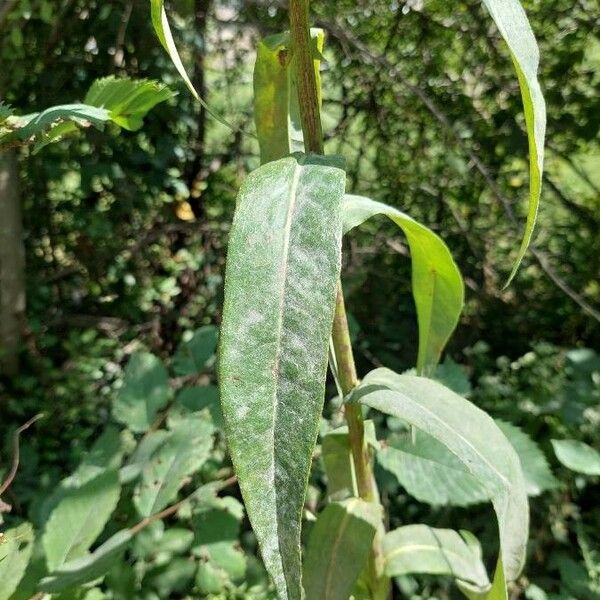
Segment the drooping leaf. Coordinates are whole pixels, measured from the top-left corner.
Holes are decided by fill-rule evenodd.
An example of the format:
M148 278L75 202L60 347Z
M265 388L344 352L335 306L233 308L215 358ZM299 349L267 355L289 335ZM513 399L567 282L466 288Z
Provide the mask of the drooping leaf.
M165 85L152 80L121 78L111 76L95 80L87 93L83 103L108 110L112 121L127 130L135 131L141 128L143 124L143 119L152 108L174 96L173 92Z
M539 49L529 22L519 0L482 0L492 17L509 48L520 86L528 138L530 159L530 193L528 213L524 236L513 268L508 281L507 286L515 275L530 243L535 225L541 191L544 155L544 145L546 125L546 109L545 102L537 76L539 64Z
M380 508L377 504L365 502L357 497L342 501L329 503L319 516L311 531L305 557L303 580L307 600L347 600L359 575L367 562L374 537L381 519Z
M281 598L300 598L300 538L301 514L323 401L329 338L333 317L341 251L341 204L345 183L345 175L336 158L296 154L267 164L250 174L240 191L229 242L220 351L220 393L229 447L249 517L260 544L263 558Z
M48 576L42 579L39 585L39 590L48 593L57 593L93 581L106 574L120 558L132 537L128 529L124 529L111 536L110 538L91 553L67 562L51 572Z
M432 375L445 345L456 326L463 306L464 296L464 286L460 272L444 242L433 232L397 209L361 196L346 195L344 201L344 232L348 231L375 215L384 214L402 229L407 238L411 252L412 268L412 289L417 311L419 330L419 342L417 364L418 374Z
M448 575L474 586L481 591L487 591L491 586L482 560L480 547L473 544L473 535L467 540L454 530L433 528L422 524L416 524L401 527L386 534L383 541L386 574L391 577L409 574L427 574Z
M46 525L42 540L46 556L47 564L50 571L57 569L66 563L84 555L102 531L105 525L116 506L120 493L120 486L117 469L111 469L90 480L80 487L70 490L61 500L52 513Z
M116 420L125 425L134 432L144 432L150 428L160 410L165 407L171 396L167 371L161 360L149 352L138 352L132 355L125 370L123 383L113 404L113 415Z
M173 369L176 374L180 376L184 376L198 374L204 367L206 363L214 354L216 349L218 333L218 329L213 326L206 326L197 329L189 340L183 342L179 345L173 358Z
M150 0L151 6L151 18L154 30L161 44L168 54L176 69L194 98L202 105L211 116L224 125L233 130L237 129L212 109L198 93L189 77L181 59L174 40L164 6L164 0Z
M142 470L142 477L134 489L133 501L140 515L146 517L158 512L176 497L178 491L182 486L186 477L197 471L209 456L213 441L213 427L207 420L191 415L187 420L178 422L166 440L153 454Z
M506 580L501 556L499 556L497 562L493 580L491 586L487 591L483 591L477 587L465 581L456 580L456 582L459 588L469 600L509 600Z
M267 36L259 42L254 72L254 114L261 155L261 164L280 159L292 152L304 150L297 89L293 64L293 52L290 47L290 37L288 32ZM324 32L320 29L311 29L311 35L314 45L314 64L320 103L320 57L324 43Z
M6 530L2 532L2 540L0 543L0 600L8 600L15 591L24 575L31 556L34 544L34 533L31 524L27 523L22 524Z
M416 428L432 436L445 445L464 465L466 470L487 488L497 515L499 527L501 554L507 578L512 581L518 576L524 563L529 521L528 504L524 479L518 455L499 428L489 416L474 405L437 382L426 378L407 375L399 375L387 369L377 369L367 375L353 395L353 399L387 414L403 419Z
M526 485L528 496L533 497L537 496L545 491L556 488L559 483L552 473L544 454L535 442L525 433L517 427L511 424L497 419L496 422L518 454L522 467Z
M600 453L589 445L577 440L558 440L551 440L555 454L560 463L566 467L576 472L588 475L600 475Z

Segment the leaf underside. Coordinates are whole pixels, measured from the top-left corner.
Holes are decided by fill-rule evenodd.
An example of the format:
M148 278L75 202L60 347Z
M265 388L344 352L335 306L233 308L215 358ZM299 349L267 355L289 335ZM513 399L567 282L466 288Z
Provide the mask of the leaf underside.
M301 598L300 526L303 503L323 402L329 338L333 317L341 256L341 205L346 178L338 159L296 154L280 160L268 163L250 174L241 189L229 241L220 345L220 393L229 447L250 520L259 541L264 562L276 585L280 598Z

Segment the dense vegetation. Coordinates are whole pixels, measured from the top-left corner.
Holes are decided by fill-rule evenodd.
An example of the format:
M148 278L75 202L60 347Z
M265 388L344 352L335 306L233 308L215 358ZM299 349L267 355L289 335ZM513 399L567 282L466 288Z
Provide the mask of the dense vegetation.
M40 412L44 416L21 433L18 472L0 502L1 523L8 540L0 545L0 598L32 598L40 588L60 598L265 598L273 596L228 458L216 385L215 354L222 311L225 250L240 183L261 161L253 132L252 72L257 39L287 29L287 6L278 2L177 1L169 8L174 32L196 89L235 131L214 119L188 93L153 32L147 2L128 0L110 2L6 0L0 13L0 99L21 115L84 100L94 81L109 76L156 80L179 92L148 112L141 128L110 122L37 149L16 144L9 149L17 164L25 253L26 310L19 321L18 362L5 355L0 390L0 482L9 480L18 428ZM600 379L599 273L600 229L599 124L600 14L593 0L524 2L542 54L540 77L549 110L543 196L534 246L510 287L504 289L522 234L528 183L527 147L517 82L501 38L479 2L348 2L312 2L314 21L327 32L322 69L325 149L345 156L349 190L396 206L442 236L464 275L467 305L435 377L494 417L521 457L532 512L527 568L510 590L513 598L586 600L600 597L598 462ZM400 372L415 365L417 332L407 245L392 224L375 219L346 237L343 276L359 375L383 364ZM481 542L489 573L494 567L496 527L481 491L455 476L452 464L437 470L428 463L439 449L417 434L414 440L401 419L373 416L377 438L389 441L377 451L375 470L391 528L415 522L474 531ZM75 591L47 574L116 536L122 550L104 578L90 577ZM416 599L459 597L447 579L434 576L397 576L397 596ZM304 513L307 540L314 515L324 507L332 475L317 446ZM63 536L83 491L95 500L82 536L69 542ZM2 594L16 568L10 557L17 547L33 556L18 589ZM343 423L339 399L326 403L320 435Z

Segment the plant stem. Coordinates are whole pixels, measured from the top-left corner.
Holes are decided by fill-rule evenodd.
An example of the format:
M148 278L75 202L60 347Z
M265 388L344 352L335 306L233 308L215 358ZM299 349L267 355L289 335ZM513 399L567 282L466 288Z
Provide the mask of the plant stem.
M292 66L295 70L298 90L300 112L305 150L318 154L324 154L322 127L320 117L320 108L309 23L309 0L290 0L289 5L290 34L292 47ZM348 402L345 406L345 416L348 426L350 446L356 475L358 494L366 502L378 502L378 495L372 471L370 453L364 436L364 421L360 405ZM344 397L357 386L358 381L349 331L341 282L338 282L335 313L332 331L332 338L340 386ZM384 572L383 556L381 544L381 539L384 532L383 523L375 538L368 566L369 585L373 600L387 598L390 593L390 583Z

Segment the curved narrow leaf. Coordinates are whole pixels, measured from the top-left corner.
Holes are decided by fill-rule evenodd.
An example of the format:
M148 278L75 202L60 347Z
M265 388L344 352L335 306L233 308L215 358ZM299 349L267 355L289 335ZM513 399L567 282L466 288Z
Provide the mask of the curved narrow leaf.
M351 398L382 412L405 420L411 425L432 436L442 443L463 463L464 467L488 489L498 519L502 559L508 580L515 580L524 564L529 520L528 504L524 479L518 455L502 432L489 416L474 405L437 382L426 378L407 375L399 375L387 369L377 369L367 375Z
M39 585L39 590L48 593L57 593L67 589L85 584L105 575L120 558L133 535L126 529L118 532L97 548L92 553L65 563L46 577L42 579Z
M34 544L34 535L32 526L27 522L2 532L2 542L0 542L0 600L8 600L16 589L24 575L31 556Z
M151 0L151 18L154 30L161 44L168 54L176 69L189 90L197 101L203 106L210 115L222 124L233 130L237 129L221 116L210 108L210 106L200 97L186 71L178 51L170 28L169 23L164 6L164 0Z
M220 345L220 390L228 444L249 517L260 544L264 561L282 599L298 599L301 594L300 528L303 503L323 403L329 339L332 324L341 257L341 204L345 183L345 174L336 158L297 154L265 165L250 174L241 189L229 241Z
M120 486L117 469L104 471L105 472L77 488L69 491L52 512L46 526L42 540L46 556L47 564L50 571L57 569L70 560L83 556L101 532L117 504L120 494Z
M186 477L197 471L209 456L213 443L212 435L214 431L213 425L201 417L189 415L185 420L179 421L166 439L151 456L142 469L142 479L136 486L133 497L133 502L141 516L146 517L158 512L176 497L178 491L182 486Z
M391 577L409 574L427 574L448 575L467 583L481 591L486 591L491 587L486 570L481 558L481 550L475 536L470 536L467 540L454 530L433 528L423 524L416 524L401 527L386 534L383 541L386 574Z
M517 75L522 97L528 138L530 159L530 194L527 221L523 238L516 260L508 281L507 286L515 275L530 243L535 225L541 191L544 155L544 145L546 125L546 109L544 97L537 76L539 61L539 49L525 12L518 0L482 0L508 46Z
M346 195L344 201L344 232L348 231L375 215L381 214L385 215L401 228L406 236L410 247L412 264L412 289L417 311L419 330L419 343L417 363L418 374L432 375L439 360L442 351L457 324L464 303L464 286L460 272L444 242L433 232L397 209L362 196Z
M136 352L131 357L125 369L123 383L113 404L113 417L119 422L125 425L134 432L145 432L151 427L159 411L167 405L171 395L167 371L160 359L152 354L145 352Z
M374 537L381 519L380 505L365 502L357 497L345 501L330 503L319 516L311 531L306 552L303 578L306 600L347 600L350 596L356 580L367 562Z
M590 446L582 442L575 440L555 440L551 440L555 454L560 463L572 470L576 472L588 475L600 475L600 453Z

